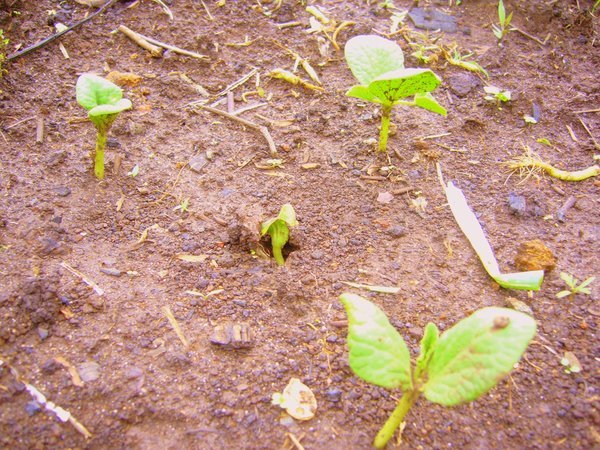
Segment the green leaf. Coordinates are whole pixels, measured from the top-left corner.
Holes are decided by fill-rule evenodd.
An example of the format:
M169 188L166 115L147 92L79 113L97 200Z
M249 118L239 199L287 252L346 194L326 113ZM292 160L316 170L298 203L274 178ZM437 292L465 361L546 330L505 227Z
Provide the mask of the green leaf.
M556 297L559 298L563 298L571 294L571 291L565 290L563 290L556 294Z
M530 316L507 308L491 307L480 309L469 317L462 320L440 337L428 367L428 380L424 387L424 394L430 401L446 406L452 406L474 400L496 385L500 380L510 372L521 357L536 332L536 323Z
M360 35L352 38L346 43L345 50L345 56L347 63L356 79L363 85L367 85L376 78L384 73L403 68L404 66L404 57L403 52L399 45L392 41L375 35Z
M376 103L380 103L380 100L376 98L374 94L369 90L368 86L359 85L355 85L346 92L346 96L357 98Z
M439 333L439 331L435 324L429 322L425 328L423 337L420 344L420 353L416 362L415 379L419 378L421 374L425 371L437 344Z
M369 84L369 90L384 103L396 102L398 100L420 93L424 93L432 91L441 83L440 79L429 69L419 69L412 68L408 69L400 69L386 73L378 77Z
M505 8L503 2L503 0L499 0L498 7L498 15L499 17L500 25L503 25L505 22L505 13L506 15Z
M286 263L282 255L282 250L285 245L288 241L289 237L289 230L288 226L284 220L278 218L269 226L268 232L271 238L271 242L273 250L273 255L278 265L282 266Z
M282 206L278 215L278 218L284 221L289 227L297 226L298 222L296 218L295 210L291 204L287 203Z
M501 286L508 289L525 290L539 290L543 281L544 273L543 269L534 271L510 273L493 276L494 280Z
M76 86L76 96L78 103L86 109L91 110L100 105L114 105L122 99L122 90L115 84L99 76L91 74L83 74L78 79Z
M120 99L114 104L105 104L96 106L88 111L88 116L91 117L106 115L111 114L117 114L132 107L132 102L128 99Z
M440 105L430 93L419 93L415 95L414 100L415 105L422 108L435 113L445 116L447 115L446 109Z
M405 391L412 390L410 355L407 347L403 339L397 331L389 322L384 312L372 303L358 295L349 293L345 293L340 296L340 301L344 304L349 320L348 341L349 353L349 364L354 373L367 382L390 389L400 387Z
M587 287L590 284L594 281L596 277L594 276L588 278L579 285L578 288L580 290Z

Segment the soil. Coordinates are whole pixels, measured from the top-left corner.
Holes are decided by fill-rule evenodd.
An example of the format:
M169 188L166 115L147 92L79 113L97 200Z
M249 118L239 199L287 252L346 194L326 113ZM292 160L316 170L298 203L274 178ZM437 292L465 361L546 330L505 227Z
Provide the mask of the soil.
M354 376L347 363L345 314L337 296L346 291L358 292L383 308L416 357L423 327L432 320L443 330L482 306L506 306L512 297L529 305L539 326L537 336L510 377L473 403L449 409L419 400L408 415L401 443L391 442L389 448L550 449L600 446L598 402L598 281L591 284L591 294L558 299L555 294L566 287L559 272L569 272L580 280L599 274L599 181L564 182L539 173L524 180L501 164L523 152L526 145L559 168L577 170L593 165L600 138L599 19L590 13L593 1L505 2L516 27L541 41L511 30L500 48L490 26L497 21L496 1L420 2L457 18L456 33L428 33L447 47L455 43L490 72L489 80L439 59L430 66L444 82L433 94L449 110L446 118L422 110L398 108L392 114L398 131L389 140L388 157L376 152L379 107L343 95L355 82L343 59L343 45L353 35L390 32L391 12L376 1L308 1L339 22L356 21L338 34L339 51L320 33L307 33L309 15L300 1L284 0L282 8L268 16L253 1L204 1L170 0L171 21L156 1L117 2L77 30L5 65L6 72L0 81L0 326L0 448L112 448L291 449L291 434L306 448L368 448L401 393L372 386ZM501 289L487 274L448 209L434 163L440 162L445 177L461 188L485 229L504 272L514 271L518 246L540 239L557 259L548 268L541 291L533 293ZM96 132L75 99L75 81L84 71L105 75L112 71L140 75L141 81L123 87L134 108L119 115L110 133L106 180L95 180L90 162ZM1 18L9 54L50 36L49 11L68 26L95 10L73 1L3 1ZM300 223L292 229L285 267L278 267L268 255L268 240L259 241L257 226L289 202L294 206ZM319 406L313 419L298 423L270 401L273 393L282 391L291 378L298 378L313 390ZM258 75L232 90L234 109L263 103L239 116L268 127L278 153L273 157L261 132L188 104L202 101L226 111L224 89L255 68ZM273 40L307 58L322 82L323 93L267 76L275 67L293 71L294 59ZM144 35L208 56L203 60L168 52L156 59L116 30L121 23ZM88 438L32 398L23 382L36 387L50 401L70 412L92 435ZM500 106L483 99L484 83L512 91L512 101ZM343 281L400 287L400 294L374 294L346 286ZM581 361L581 373L567 373L560 360L568 350ZM402 34L390 36L405 49L407 67L419 66ZM169 307L189 344L186 348L164 312ZM404 33L424 33L406 19ZM560 208L572 196L577 202L561 215ZM525 114L538 116L538 124L524 124ZM407 11L412 2L395 0L397 8ZM301 25L282 29L276 25L292 21ZM265 96L256 95L258 79ZM137 164L139 175L128 175Z

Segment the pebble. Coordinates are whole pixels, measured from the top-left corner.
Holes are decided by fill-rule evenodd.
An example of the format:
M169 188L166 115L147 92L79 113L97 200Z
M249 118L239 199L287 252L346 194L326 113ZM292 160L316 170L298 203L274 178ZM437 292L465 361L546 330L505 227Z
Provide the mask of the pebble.
M45 340L48 336L49 335L49 331L45 328L42 327L38 327L37 332L38 330L38 334L41 340Z
M333 389L329 389L326 393L326 396L328 400L335 403L339 402L341 398L342 392L340 389L336 388L331 388Z
M447 82L450 89L453 93L459 97L464 97L468 94L474 89L481 85L481 82L478 77L468 73L457 73L446 78L445 81Z
M324 256L324 252L320 250L316 250L311 253L311 257L316 260L321 260Z
M65 186L60 186L53 188L54 193L61 197L65 197L71 194L71 189Z
M124 374L125 378L130 380L133 379L141 377L143 375L143 371L140 368L133 366L127 369Z
M192 157L189 161L189 165L192 171L197 172L195 173L200 173L207 164L207 159L205 155L201 154Z
M119 270L114 268L100 268L100 271L105 274L110 276L119 277L124 273Z
M100 367L98 363L92 361L80 364L77 369L83 382L89 382L94 381L98 379L100 375L99 371Z
M406 229L402 226L397 225L389 228L386 232L389 235L394 238L398 238L406 235L407 233Z
M525 215L526 211L526 201L525 197L511 192L508 197L508 205L511 213L518 215Z
M30 400L25 406L25 410L29 416L32 416L41 411L41 405L36 401L34 400Z

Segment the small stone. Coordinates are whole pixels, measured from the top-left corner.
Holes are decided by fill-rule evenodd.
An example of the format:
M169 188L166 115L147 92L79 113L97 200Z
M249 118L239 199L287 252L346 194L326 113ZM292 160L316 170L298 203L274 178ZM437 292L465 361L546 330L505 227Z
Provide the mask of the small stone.
M408 329L408 333L413 336L417 338L421 338L423 335L423 331L421 328L417 327L412 327Z
M523 271L543 270L547 272L555 268L557 262L557 258L553 254L539 238L531 241L527 241L520 244L517 250L517 254L515 258L515 265L518 270Z
M124 273L119 270L114 268L106 268L102 267L104 268L100 268L100 271L105 274L110 276L119 277Z
M327 391L326 394L327 399L332 402L335 403L339 402L341 398L342 392L340 389L336 388L332 388Z
M49 375L53 374L53 373L62 368L62 365L58 363L55 359L50 359L43 363L43 364L41 369L44 374Z
M250 327L246 324L238 324L228 323L226 324L218 325L214 327L213 332L210 338L210 343L229 349L251 348L254 344L254 342Z
M481 86L481 82L479 78L471 74L462 72L450 76L446 78L446 82L447 82L451 91L456 95L461 98L466 96L477 87Z
M311 258L315 259L316 260L321 260L324 256L324 252L320 250L316 250L311 253Z
M78 366L77 369L81 378L85 382L89 382L97 380L100 376L100 367L98 363L91 361L89 362L83 363Z
M393 226L391 227L386 231L388 235L389 235L394 238L398 238L403 236L406 235L406 230L404 227L397 225L398 226Z
M41 411L41 406L37 401L33 400L28 402L25 406L25 410L29 416L32 416Z
M48 329L42 327L38 327L37 332L38 330L38 334L41 340L45 340L48 337L49 333Z
M338 341L338 336L334 334L333 334L331 335L330 335L326 338L326 342L330 343L334 343Z
M207 164L207 159L205 155L201 154L192 157L189 161L189 165L192 171L197 172L195 173L200 173Z
M511 212L516 215L521 215L519 216L525 215L526 211L526 201L525 197L511 192L509 193L508 202L509 208Z
M53 190L57 195L61 197L65 197L71 194L71 189L65 186L59 186L54 188L53 189Z
M127 369L124 374L125 378L129 380L141 377L143 374L143 370L137 367L133 366Z
M45 236L41 240L41 245L42 243L41 252L42 254L47 255L60 248L60 243L56 240L50 237Z
M564 418L567 414L567 411L566 410L561 408L557 411L557 415L562 418L563 416Z
M377 197L377 202L384 204L386 204L390 203L393 199L394 198L393 194L392 194L388 192L380 192Z

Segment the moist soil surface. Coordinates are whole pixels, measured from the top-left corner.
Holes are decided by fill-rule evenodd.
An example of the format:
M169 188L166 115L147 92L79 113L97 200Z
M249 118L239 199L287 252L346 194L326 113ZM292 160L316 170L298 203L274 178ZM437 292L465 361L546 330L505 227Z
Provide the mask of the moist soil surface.
M172 21L156 1L117 2L76 30L36 50L4 63L0 100L0 448L113 448L286 449L367 448L402 393L370 385L356 377L348 366L346 315L337 296L346 291L361 294L383 308L416 357L424 325L434 321L442 331L481 307L526 303L538 323L538 334L511 375L473 403L448 409L419 399L407 417L400 444L395 436L389 448L552 449L600 446L598 402L598 280L590 285L592 293L556 298L565 287L560 271L583 280L599 272L599 185L595 178L577 182L562 181L542 173L514 174L503 163L530 149L558 168L575 171L593 165L600 138L600 60L599 19L591 14L592 1L506 1L506 9L513 12L512 27L500 48L490 26L498 21L496 1L420 3L456 18L456 32L418 30L408 17L393 33L391 17L409 9L412 2L396 0L394 10L374 1L308 1L337 22L324 32L308 33L310 15L300 1L284 0L281 7L249 1L167 1ZM357 34L380 34L396 41L405 51L407 67L421 67L408 40L456 49L488 70L489 77L449 64L441 53L428 65L443 81L433 94L448 111L447 118L407 106L394 109L387 155L376 152L380 108L345 96L354 79L342 56L345 41ZM436 164L463 192L482 224L504 273L521 270L517 252L524 242L540 240L552 253L541 290L533 293L502 289L490 278L452 216L436 172ZM110 132L104 181L95 179L91 165L96 131L75 99L75 80L85 71L115 78L134 107L118 116ZM97 10L73 1L2 1L1 21L10 54L54 34L53 21L71 25ZM313 419L300 423L271 403L271 394L282 391L291 378L298 378L314 392L319 406ZM299 220L284 251L285 267L275 265L267 238L259 238L260 223L276 215L284 203L292 203ZM268 76L276 68L294 71L294 58L285 48L307 59L321 81L320 91ZM207 56L200 59L168 51L156 58L116 30L121 24L151 38ZM27 382L81 423L89 433L58 417L28 392ZM262 131L201 108L211 105L266 128L274 143L274 155ZM501 104L484 99L483 85L512 91L512 101ZM397 294L376 293L347 286L344 281L400 288ZM560 362L566 351L578 357L582 370L571 374ZM299 64L297 76L316 85ZM353 21L334 36L333 30L344 21ZM166 315L171 311L183 338ZM525 123L525 114L538 119L536 124Z

